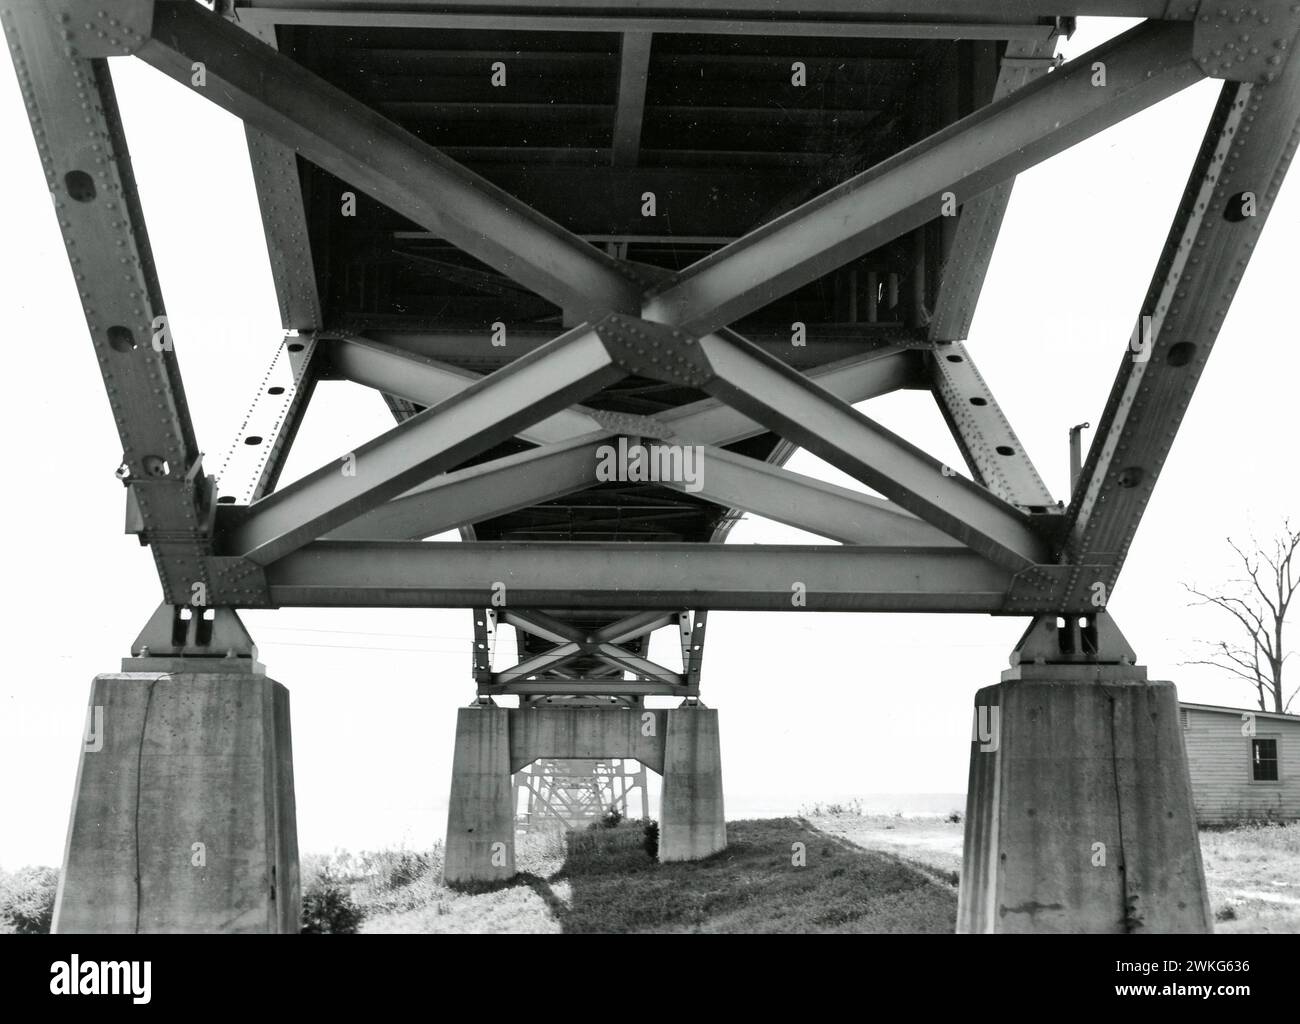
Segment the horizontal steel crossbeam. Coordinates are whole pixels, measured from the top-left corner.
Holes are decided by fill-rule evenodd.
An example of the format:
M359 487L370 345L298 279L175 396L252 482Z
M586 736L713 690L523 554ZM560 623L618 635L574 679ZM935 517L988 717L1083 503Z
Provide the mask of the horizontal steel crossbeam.
M690 607L730 610L1000 612L1013 574L967 550L950 548L807 546L738 546L703 544L475 543L317 541L277 561L266 569L275 606L483 607L503 584L506 608L604 609L614 607L675 610Z

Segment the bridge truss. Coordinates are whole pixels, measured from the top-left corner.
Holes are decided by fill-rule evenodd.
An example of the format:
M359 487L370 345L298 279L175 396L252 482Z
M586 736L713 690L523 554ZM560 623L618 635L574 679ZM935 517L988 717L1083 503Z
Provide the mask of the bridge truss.
M1108 627L1103 613L1161 469L1300 138L1300 5L1280 0L729 0L721 4L647 0L460 0L233 0L210 10L189 0L4 0L2 19L121 442L128 529L152 550L163 604L133 649L135 667L191 665L214 655L254 656L234 610L302 606L460 607L473 610L473 674L479 702L516 694L523 704L593 696L636 708L651 694L698 700L708 610L975 612L1079 620L1059 633L1061 657L1096 655ZM1049 494L964 343L1016 174L1210 76L1224 82L1135 324L1146 325L1140 350L1116 338L1117 377L1072 496ZM132 55L244 120L284 329L225 464L205 465L190 419L177 356L187 339L169 331L106 57ZM286 486L277 481L318 380L346 379L382 392L397 421L389 431ZM964 477L854 408L901 388L931 391L966 461ZM700 481L602 478L602 451L619 441L699 452ZM1078 14L1143 17L1136 27L1066 64L1053 55ZM825 537L827 544L736 547L722 543L745 512ZM803 446L874 492L832 486L783 468ZM661 627L679 630L681 670L650 660L649 636ZM487 636L502 622L516 627L517 663L494 667Z

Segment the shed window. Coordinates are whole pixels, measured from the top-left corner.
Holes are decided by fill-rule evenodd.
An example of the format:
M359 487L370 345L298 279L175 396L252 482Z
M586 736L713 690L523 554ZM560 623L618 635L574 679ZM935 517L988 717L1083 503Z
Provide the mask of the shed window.
M1252 742L1252 777L1254 781L1278 781L1278 752L1276 739L1254 738Z

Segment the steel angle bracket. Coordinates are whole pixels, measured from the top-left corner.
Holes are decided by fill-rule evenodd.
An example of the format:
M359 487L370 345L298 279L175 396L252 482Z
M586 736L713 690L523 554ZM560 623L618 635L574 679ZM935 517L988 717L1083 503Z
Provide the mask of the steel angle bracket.
M1265 84L1276 80L1300 33L1300 4L1293 0L1231 0L1202 0L1194 21L1193 54L1197 63L1208 76L1232 81Z

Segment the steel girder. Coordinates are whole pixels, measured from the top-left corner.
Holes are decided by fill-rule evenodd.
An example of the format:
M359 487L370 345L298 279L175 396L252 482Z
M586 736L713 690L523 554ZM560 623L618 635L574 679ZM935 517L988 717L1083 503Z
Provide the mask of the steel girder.
M508 346L485 346L483 327L457 329L453 327L426 325L425 329L387 326L380 320L364 321L342 325L344 335L360 337L443 363L453 362L458 366L485 372L499 368L519 356L552 340L555 335L554 330L532 325L510 325ZM792 347L788 328L778 332L762 325L744 331L750 341L796 368L808 372L841 360L859 357L883 348L918 347L925 343L924 333L900 324L873 324L860 322L846 325L824 325L811 332L804 347ZM921 375L903 387L929 388L928 381Z
M638 159L650 60L653 38L651 34L640 32L624 32L621 38L620 72L612 144L612 161L615 166L634 166Z
M1071 580L1072 593L1082 593L1099 581L1112 589L1161 469L1300 140L1300 68L1292 38L1291 53L1272 83L1225 82L1140 313L1150 317L1150 341L1137 352L1126 351L1068 512L1068 530L1061 554L1075 564L1102 563L1108 568L1098 576L1079 570Z
M309 241L306 212L297 156L294 150L248 124L245 130L254 181L264 228L271 268L283 326L287 330L307 331L319 328L323 321L316 273ZM273 48L277 45L274 25L248 26L255 36Z
M575 32L654 32L708 34L947 39L1043 39L1055 30L1052 19L1077 14L1154 18L1187 18L1193 10L1162 0L894 0L865 6L855 0L737 0L710 10L710 5L632 0L566 2L549 0L527 4L527 12L508 0L475 0L471 3L427 4L418 10L399 8L383 0L358 3L338 0L239 0L240 17L279 24L338 25L357 27L453 28Z
M1013 573L963 548L808 546L738 546L707 544L470 543L316 541L278 560L266 569L274 606L484 607L495 593L504 593L505 608L655 609L987 612L1001 612Z
M966 346L958 341L935 347L929 358L935 398L975 480L1003 499L1022 509L1043 513L1055 509L1056 504L1006 417L976 367Z
M123 11L124 24L114 27L90 12L74 22L68 10L4 3L0 15L41 162L122 447L122 462L117 474L127 488L127 528L152 548L166 602L186 605L196 593L205 597L218 590L207 561L211 550L212 481L204 473L149 242L106 58L111 53L126 54L142 37Z
M480 375L364 338L324 336L320 341L326 350L331 375L353 381L426 407L435 405L461 392L481 379ZM563 440L600 430L601 425L592 412L579 408L563 410L522 429L518 436L533 443L544 444Z
M964 341L968 336L977 303L1014 184L1014 177L964 201L944 266L928 333L933 341ZM1013 41L1008 44L991 98L996 102L1047 73L1057 63L1053 56L1057 43L1056 37L1040 41Z

